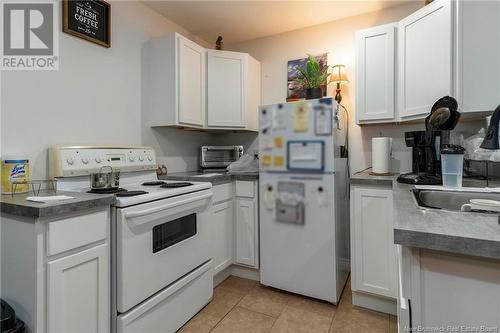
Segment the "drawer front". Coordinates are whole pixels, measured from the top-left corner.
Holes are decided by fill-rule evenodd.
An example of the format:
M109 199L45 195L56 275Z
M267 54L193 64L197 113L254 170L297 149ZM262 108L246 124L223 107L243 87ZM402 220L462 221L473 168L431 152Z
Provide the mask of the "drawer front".
M255 196L254 189L254 182L252 181L236 181L236 196L239 197L247 197L252 198Z
M212 187L213 197L213 204L214 204L232 199L232 198L234 194L234 187L233 182L229 182L231 183L222 184Z
M106 210L95 212L89 214L62 219L48 222L47 227L47 256L51 256L99 241L107 238L108 232L109 219L108 208Z

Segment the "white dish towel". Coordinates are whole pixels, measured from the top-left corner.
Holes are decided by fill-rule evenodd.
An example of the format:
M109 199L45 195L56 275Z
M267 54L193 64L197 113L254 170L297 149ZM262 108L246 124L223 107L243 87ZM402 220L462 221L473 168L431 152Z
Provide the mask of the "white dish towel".
M64 195L55 195L53 196L41 196L27 197L26 200L35 202L44 203L56 201L59 201L71 199L75 198L70 196Z

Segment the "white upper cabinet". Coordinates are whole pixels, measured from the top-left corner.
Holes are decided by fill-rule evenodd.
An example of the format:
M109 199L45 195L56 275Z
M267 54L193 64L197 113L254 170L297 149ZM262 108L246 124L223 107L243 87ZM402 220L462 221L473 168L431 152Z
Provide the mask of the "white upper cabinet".
M178 67L177 65L178 88L177 92L178 106L177 110L178 120L179 124L184 124L198 126L203 126L205 122L205 49L189 40L177 34L176 39L176 47L178 55L177 59Z
M399 22L398 35L398 103L399 117L403 120L421 118L426 116L430 111L433 104L441 97L452 94L452 47L453 43L452 28L453 23L452 16L452 2L445 0L437 0Z
M210 128L229 128L253 130L257 130L258 108L261 103L260 91L261 87L260 78L260 63L246 53L214 50L207 50L207 126Z
M206 82L205 49L195 43L176 33L172 33L164 37L154 38L148 41L143 50L143 87L145 114L145 118L150 126L171 126L204 127L205 123L206 103Z
M460 112L493 111L500 103L500 1L457 1L456 6L457 27L456 32L456 65L457 69L456 84L456 94L460 107Z
M246 104L245 106L246 77L248 65L248 58L246 54L226 51L209 50L207 53L207 86L208 90L207 99L207 125L210 127L245 127L246 124L245 115Z
M356 35L356 120L358 124L376 122L388 122L395 121L395 35L397 24L388 24L358 31Z
M260 63L245 53L224 51L208 50L188 39L176 33L172 33L164 37L154 38L148 41L143 50L143 96L144 118L149 126L166 126L217 129L257 130L258 108L261 103L261 84Z
M391 29L391 25L381 26L359 31L356 35L356 118L358 124L406 121L427 117L433 104L441 97L449 95L457 99L460 113L492 112L500 103L499 92L500 86L500 1L462 1L436 0L399 22L396 34ZM397 51L391 38L397 38ZM395 80L389 79L394 72L397 72ZM396 55L395 67L390 64ZM394 99L390 95L394 90L397 92ZM391 108L391 104L396 100L395 108Z

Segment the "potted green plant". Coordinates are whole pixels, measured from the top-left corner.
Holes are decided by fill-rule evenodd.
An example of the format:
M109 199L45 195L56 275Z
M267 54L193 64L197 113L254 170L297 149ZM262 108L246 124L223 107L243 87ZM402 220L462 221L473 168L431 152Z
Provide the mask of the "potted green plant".
M319 98L323 97L323 91L321 86L325 83L329 75L327 66L322 67L316 58L312 55L308 55L308 60L305 66L299 66L299 65L295 67L299 74L296 80L302 87L305 91L306 95L306 99L312 99Z

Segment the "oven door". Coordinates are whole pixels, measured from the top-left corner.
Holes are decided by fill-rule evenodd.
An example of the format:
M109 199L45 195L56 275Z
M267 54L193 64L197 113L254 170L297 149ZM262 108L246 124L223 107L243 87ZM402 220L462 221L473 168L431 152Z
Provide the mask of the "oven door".
M212 195L211 189L187 194L130 207L117 209L117 312L124 313L211 259L209 254L208 215L208 209Z

